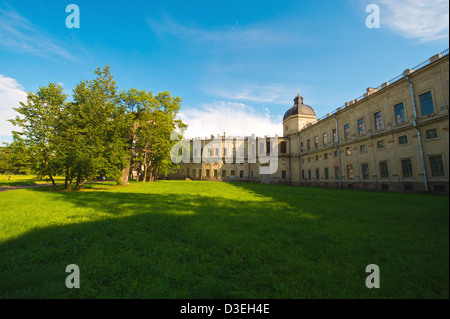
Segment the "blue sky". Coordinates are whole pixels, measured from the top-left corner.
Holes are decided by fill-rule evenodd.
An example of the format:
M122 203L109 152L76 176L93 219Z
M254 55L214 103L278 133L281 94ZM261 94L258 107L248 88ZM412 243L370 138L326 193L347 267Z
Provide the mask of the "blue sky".
M157 93L164 90L182 98L181 118L190 125L188 136L204 136L226 132L230 135L282 135L282 116L292 105L298 89L304 98L304 103L312 106L319 118L364 93L367 87L375 87L434 55L448 48L448 1L432 0L246 1L64 1L60 0L0 1L0 138L8 142L12 126L5 120L14 116L13 108L26 98L26 92L35 92L38 88L51 82L61 83L68 95L81 79L93 79L95 67L109 65L120 89L137 88ZM80 29L66 28L66 5L77 4L80 10ZM367 4L377 4L380 9L380 28L366 28Z

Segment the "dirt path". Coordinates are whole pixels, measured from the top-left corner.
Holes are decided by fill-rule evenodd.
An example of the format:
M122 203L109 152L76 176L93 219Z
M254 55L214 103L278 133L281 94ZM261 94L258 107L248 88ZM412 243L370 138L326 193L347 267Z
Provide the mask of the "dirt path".
M41 187L52 186L51 182L50 184L45 184L27 185L9 186L0 186L0 192L2 192L10 190L21 189L28 188Z

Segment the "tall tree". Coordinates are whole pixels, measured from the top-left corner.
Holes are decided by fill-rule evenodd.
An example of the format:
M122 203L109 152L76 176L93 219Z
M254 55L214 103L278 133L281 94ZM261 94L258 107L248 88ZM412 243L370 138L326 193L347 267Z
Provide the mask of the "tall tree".
M58 133L60 130L60 123L63 119L62 114L67 96L63 92L63 88L59 85L51 82L47 87L40 87L37 93L28 93L26 103L20 102L20 107L13 109L21 115L10 121L15 125L22 129L18 132L13 132L13 147L17 150L26 150L28 154L28 162L32 172L41 176L49 176L56 191L57 189L54 177L62 169L62 159L58 150Z

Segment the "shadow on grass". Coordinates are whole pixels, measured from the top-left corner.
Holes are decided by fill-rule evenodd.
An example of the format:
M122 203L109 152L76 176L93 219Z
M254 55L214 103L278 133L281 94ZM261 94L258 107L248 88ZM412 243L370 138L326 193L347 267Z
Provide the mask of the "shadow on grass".
M329 208L316 202L321 196L315 193L297 193L297 198L292 200L284 187L264 188L257 184L238 183L233 185L263 195L257 200L232 200L217 196L115 192L96 190L84 192L56 192L54 205L68 203L77 208L72 212L67 212L67 224L31 230L21 236L0 244L0 297L6 298L343 298L448 297L448 273L443 272L447 255L428 252L437 269L428 268L430 261L423 261L420 249L407 243L392 247L392 243L411 231L416 236L414 225L377 238L379 228L387 228L384 221L375 219L376 226L370 225L371 216L357 212L344 219L338 213L348 206L336 206ZM376 262L383 265L385 289L370 290L365 287L365 265ZM69 290L65 286L67 264L78 264L81 274L81 288ZM422 248L428 250L435 242L431 241ZM409 271L407 275L401 275L405 269ZM421 237L415 237L414 245Z

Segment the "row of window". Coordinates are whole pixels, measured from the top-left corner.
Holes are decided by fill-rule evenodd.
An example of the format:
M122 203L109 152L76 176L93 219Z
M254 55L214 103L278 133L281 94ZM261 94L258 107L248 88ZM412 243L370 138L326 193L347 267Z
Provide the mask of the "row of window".
M205 149L206 154L210 156L227 156L227 148L223 148L222 150L222 154L218 154L220 149L216 147L217 148L209 148ZM259 154L263 154L265 150L265 152L270 155L271 151L271 146L270 141L266 141L266 149L264 149L264 142L260 142L259 145ZM287 152L287 142L285 141L281 141L280 144L280 153L282 154L286 154ZM253 144L250 150L250 155L255 155L256 153L256 146ZM243 157L245 153L245 152L244 148L240 148L239 151L240 151L239 155ZM195 158L198 157L198 150L194 148L194 153L193 155ZM237 148L233 147L233 156L237 155L236 154L236 149Z
M443 157L442 155L437 155L433 156L428 156L430 166L431 176L436 177L440 177L445 176L445 173ZM414 177L414 172L413 168L412 159L402 159L401 161L402 177L407 178ZM387 161L379 161L379 173L381 179L386 179L390 177L389 169ZM370 176L369 164L365 163L361 164L361 180L368 180ZM354 173L352 164L348 164L346 167L346 177L350 180L354 179ZM339 179L339 167L335 166L334 177L335 180ZM329 181L329 173L328 168L324 168L324 179ZM319 168L315 169L315 174L316 180L320 180L320 173ZM311 170L312 169L308 169L308 180L312 180ZM305 172L306 171L302 170L302 179L305 179Z
M225 170L221 170L221 176L222 178L229 177L235 177L235 170L230 170L230 175L227 175L227 171ZM192 172L192 176L197 177L201 174L201 169L193 169ZM205 169L205 177L207 178L211 177L211 173L210 169ZM218 177L218 171L219 170L216 169L212 170L212 177ZM287 175L286 171L284 170L282 171L281 172L281 178L285 180ZM239 173L239 178L244 178L244 170L240 170ZM186 172L186 176L191 177L189 168L187 168ZM254 176L254 171L252 170L250 171L251 175L250 177L253 178Z
M423 117L434 113L434 107L432 97L430 91L423 94L419 95L420 106ZM406 122L406 117L404 105L402 102L393 106L395 121L396 124L402 124ZM381 110L377 112L373 113L374 126L376 131L384 129L383 115ZM365 119L364 117L357 120L357 132L358 136L364 136L366 133ZM351 138L351 132L349 123L344 125L344 139L347 140ZM328 145L328 133L323 133L322 138L323 145ZM337 143L337 136L336 129L333 129L332 133L333 137L333 144ZM315 149L319 147L319 138L317 135L314 139L314 147ZM308 138L306 147L308 151L311 149L311 144ZM303 152L303 141L301 144L301 152Z

